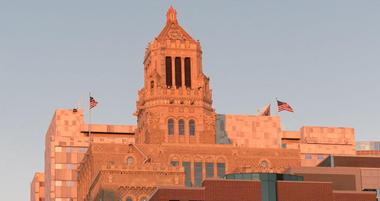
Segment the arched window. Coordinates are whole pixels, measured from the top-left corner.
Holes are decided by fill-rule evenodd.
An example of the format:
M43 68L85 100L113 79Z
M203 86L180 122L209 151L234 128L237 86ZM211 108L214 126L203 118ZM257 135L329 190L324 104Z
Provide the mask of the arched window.
M195 122L192 118L190 121L189 119L189 135L194 136L195 134Z
M185 126L184 125L185 123L183 119L180 119L178 122L179 135L184 135L184 130Z
M174 133L174 120L173 119L169 119L168 122L168 126L167 124L168 128L168 135L173 135Z
M126 201L132 201L134 200L130 197L128 197L127 196Z
M178 88L182 86L182 74L181 63L181 59L180 57L176 57L175 60L175 86Z
M166 62L165 60L166 68L166 84L169 89L172 85L172 62L171 57L166 57Z
M130 156L127 158L127 165L133 165L134 163L134 158Z
M185 84L186 88L191 88L191 67L190 58L188 57L186 57L184 63L185 61Z

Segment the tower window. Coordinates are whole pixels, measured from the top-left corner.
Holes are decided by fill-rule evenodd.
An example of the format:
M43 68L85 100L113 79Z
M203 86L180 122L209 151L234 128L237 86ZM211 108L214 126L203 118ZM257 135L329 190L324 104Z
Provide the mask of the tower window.
M173 119L169 119L168 122L168 135L173 135L174 133L174 120Z
M185 59L185 84L186 88L191 88L191 64L190 59L191 58L187 57Z
M171 57L166 57L166 83L167 87L170 87L168 88L172 87L173 83L172 82L172 62Z
M127 196L126 201L132 201L134 200L130 197L128 197Z
M150 83L150 87L153 88L154 88L154 83L153 79Z
M134 158L130 156L127 158L127 165L133 165L134 163Z
M182 74L181 63L181 59L180 57L176 57L175 60L175 84L177 88L181 87L182 85Z
M189 119L189 134L190 136L194 136L195 134L195 122L192 118L190 121Z
M178 122L179 135L184 135L184 126L185 128L184 124L184 120L182 119L181 118Z

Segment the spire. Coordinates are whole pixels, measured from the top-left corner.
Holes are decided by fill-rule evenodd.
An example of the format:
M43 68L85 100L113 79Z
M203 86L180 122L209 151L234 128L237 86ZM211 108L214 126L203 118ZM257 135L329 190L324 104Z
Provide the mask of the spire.
M177 15L177 13L175 9L171 6L170 7L167 12L166 17L167 15L167 24L170 23L177 23L176 13Z

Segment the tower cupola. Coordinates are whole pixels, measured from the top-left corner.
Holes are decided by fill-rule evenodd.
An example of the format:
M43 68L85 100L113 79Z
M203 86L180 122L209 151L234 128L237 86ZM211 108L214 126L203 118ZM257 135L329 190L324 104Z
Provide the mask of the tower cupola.
M178 23L176 10L171 6L166 13L166 23L160 34L149 43L145 51L144 64L144 87L139 91L136 112L140 134L140 141L147 143L215 143L215 114L212 105L212 92L209 86L209 78L203 73L202 66L202 52L200 43L192 38Z

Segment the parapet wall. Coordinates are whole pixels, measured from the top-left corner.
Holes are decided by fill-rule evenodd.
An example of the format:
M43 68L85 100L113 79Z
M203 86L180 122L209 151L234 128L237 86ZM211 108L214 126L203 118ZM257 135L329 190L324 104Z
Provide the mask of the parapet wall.
M321 127L309 126L305 126L300 129L301 137L301 143L316 144L326 144L347 145L354 145L355 143L354 133L354 129L352 128L334 127Z
M217 143L220 144L232 144L236 146L242 147L261 148L281 148L281 133L280 118L277 116L263 116L241 115L221 114L217 114L217 121L216 127Z

